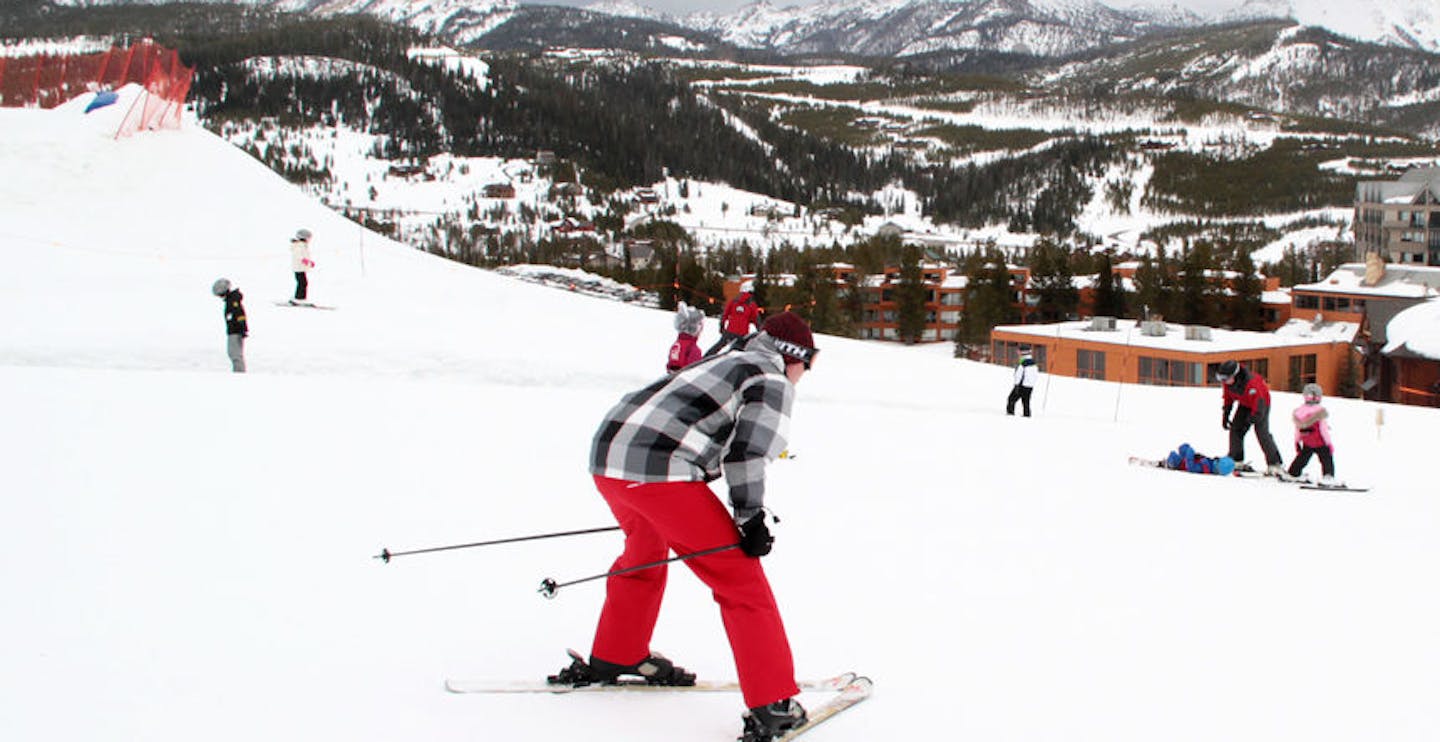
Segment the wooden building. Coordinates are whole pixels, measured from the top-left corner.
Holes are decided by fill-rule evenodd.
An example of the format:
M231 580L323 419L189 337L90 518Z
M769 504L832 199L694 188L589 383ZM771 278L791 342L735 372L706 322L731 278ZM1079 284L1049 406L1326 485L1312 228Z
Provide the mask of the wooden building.
M1297 391L1307 382L1319 382L1327 389L1337 388L1359 324L1344 322L1304 322L1293 320L1274 332L1237 331L1164 323L1096 317L1085 320L1039 325L1016 325L996 327L992 334L992 357L997 364L1014 365L1021 347L1031 348L1042 371L1059 375L1129 383L1171 386L1218 386L1214 378L1219 364L1232 358L1266 378L1272 389Z

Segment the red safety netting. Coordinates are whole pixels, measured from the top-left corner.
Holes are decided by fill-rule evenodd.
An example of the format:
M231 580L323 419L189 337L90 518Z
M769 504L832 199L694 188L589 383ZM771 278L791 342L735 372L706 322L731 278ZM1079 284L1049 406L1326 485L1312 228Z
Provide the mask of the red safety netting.
M129 134L137 130L178 127L182 108L193 78L193 68L182 65L176 52L146 40L127 48L113 47L106 52L78 55L44 55L10 58L0 57L0 106L52 108L85 93L106 89L115 90L132 82L141 86L147 91L132 102L116 136Z

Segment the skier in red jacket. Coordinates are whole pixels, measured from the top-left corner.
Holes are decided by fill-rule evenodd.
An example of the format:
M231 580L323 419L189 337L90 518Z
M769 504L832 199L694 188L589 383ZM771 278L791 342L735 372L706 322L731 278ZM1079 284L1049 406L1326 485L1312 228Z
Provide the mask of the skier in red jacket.
M753 282L746 281L741 284L740 292L727 303L721 316L721 337L705 354L708 358L734 342L749 335L751 326L758 330L763 325L760 317L763 311L756 302L753 292Z
M1222 427L1230 432L1229 457L1238 464L1244 460L1244 435L1253 426L1267 463L1266 475L1280 477L1284 475L1281 456L1269 428L1269 416L1271 400L1268 386L1262 376L1249 371L1232 359L1221 363L1215 378L1222 383L1223 396ZM1238 404L1233 419L1230 410Z

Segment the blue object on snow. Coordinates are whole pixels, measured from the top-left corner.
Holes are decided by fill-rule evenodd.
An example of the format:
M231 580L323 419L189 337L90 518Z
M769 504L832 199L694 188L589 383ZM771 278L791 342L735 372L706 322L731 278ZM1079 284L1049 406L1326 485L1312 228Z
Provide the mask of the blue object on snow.
M88 113L92 111L115 103L118 99L118 94L113 91L107 90L96 92L95 98L84 108L84 113Z
M1223 476L1227 476L1233 474L1235 467L1235 463L1233 459L1227 455L1216 459L1216 469L1215 473Z

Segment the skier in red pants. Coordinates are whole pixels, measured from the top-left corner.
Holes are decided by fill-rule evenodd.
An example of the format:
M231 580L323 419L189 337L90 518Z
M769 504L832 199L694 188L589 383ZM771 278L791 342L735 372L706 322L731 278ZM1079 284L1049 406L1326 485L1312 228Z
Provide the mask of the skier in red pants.
M770 318L762 330L734 352L702 360L623 398L606 416L593 441L590 467L597 486L627 537L623 551L612 567L614 571L662 560L672 551L682 555L738 543L738 547L688 559L684 562L714 593L732 649L745 704L743 740L766 741L806 722L806 712L798 702L792 655L778 608L758 557L770 553L772 544L763 507L765 464L784 451L796 384L810 367L817 352L808 323L789 311ZM548 680L555 684L613 683L622 676L636 676L653 685L691 685L696 677L648 648L668 575L664 565L611 576L588 663L577 661ZM724 474L733 516L707 484Z

